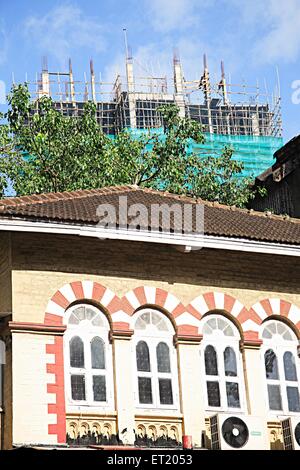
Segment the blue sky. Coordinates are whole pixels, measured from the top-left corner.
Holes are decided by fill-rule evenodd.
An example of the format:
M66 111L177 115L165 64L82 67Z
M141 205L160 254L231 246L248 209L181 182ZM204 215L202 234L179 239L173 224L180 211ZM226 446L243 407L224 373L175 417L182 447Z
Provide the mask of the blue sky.
M226 72L230 74L233 82L238 83L244 80L255 85L257 79L262 86L265 79L270 90L276 86L276 67L278 67L281 85L284 137L286 141L300 132L299 118L300 110L300 55L300 0L259 0L152 0L79 0L75 1L31 0L0 0L0 102L5 83L6 91L10 89L12 72L16 81L24 81L26 71L30 80L35 79L35 73L40 71L42 55L47 55L50 70L65 69L68 57L72 58L75 77L81 79L84 71L88 72L89 57L93 57L96 72L101 72L103 78L111 78L117 69L122 72L124 60L124 42L122 28L127 27L128 37L135 59L147 69L171 73L172 54L174 47L178 48L187 79L198 79L202 73L202 56L205 51L208 55L211 75L219 74L219 63L222 58L225 62Z

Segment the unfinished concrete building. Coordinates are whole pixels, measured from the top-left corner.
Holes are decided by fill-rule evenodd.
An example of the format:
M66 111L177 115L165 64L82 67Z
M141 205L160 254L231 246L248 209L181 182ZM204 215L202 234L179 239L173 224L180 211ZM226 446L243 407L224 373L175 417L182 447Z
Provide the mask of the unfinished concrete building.
M135 64L131 54L127 50L126 63L126 76L117 75L112 83L104 82L96 77L93 62L90 60L90 76L84 75L84 81L74 80L71 59L68 72L50 72L45 60L41 74L33 82L29 83L33 101L43 95L52 97L55 107L65 115L79 116L83 111L85 101L92 100L96 104L98 121L104 133L114 136L124 128L128 128L138 134L150 129L163 132L161 114L156 110L159 106L173 102L179 107L180 116L193 119L201 123L206 138L204 145L193 145L193 151L200 154L219 155L225 145L232 146L235 150L235 158L243 162L245 167L243 175L259 174L272 164L274 152L283 145L282 134L279 86L276 95L269 95L266 85L263 92L258 85L252 87L245 84L240 85L231 83L226 79L223 62L221 65L221 80L211 81L206 57L204 54L203 75L193 80L186 80L178 54L174 54L173 63L173 76L170 80L167 76L141 76L135 73Z

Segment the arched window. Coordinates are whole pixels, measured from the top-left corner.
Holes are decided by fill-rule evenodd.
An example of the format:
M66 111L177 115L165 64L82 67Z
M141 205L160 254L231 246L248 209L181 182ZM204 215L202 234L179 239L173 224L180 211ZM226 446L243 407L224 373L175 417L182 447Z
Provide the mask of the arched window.
M92 305L82 305L73 306L68 313L68 327L65 336L66 364L66 375L67 403L71 408L76 405L83 406L95 406L106 407L111 404L112 394L112 370L111 351L108 339L109 324L104 314Z
M269 320L263 324L262 336L264 347L264 367L267 386L268 404L271 411L281 412L283 414L290 414L300 412L299 386L297 365L296 361L297 355L297 347L298 341L296 336L292 330L283 322L275 320Z
M137 390L137 405L146 408L178 408L178 385L176 352L173 343L174 328L168 318L161 313L153 310L147 309L137 313L134 326L135 330L136 344L135 348L136 356Z
M223 410L238 409L242 408L244 389L243 377L242 373L239 346L240 335L236 327L228 320L220 315L210 315L204 318L202 326L203 339L201 347L204 354L205 385L207 396L207 408Z

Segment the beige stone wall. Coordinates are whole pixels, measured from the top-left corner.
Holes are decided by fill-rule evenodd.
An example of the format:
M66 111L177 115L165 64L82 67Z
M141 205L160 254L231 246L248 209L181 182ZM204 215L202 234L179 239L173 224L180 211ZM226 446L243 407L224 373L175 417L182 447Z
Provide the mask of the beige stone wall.
M10 449L12 444L12 353L11 342L7 340L6 347L6 364L4 365L3 388L3 411L4 411L2 419L3 419L3 449Z
M55 395L47 393L47 384L52 383L54 378L52 374L48 374L46 370L46 365L51 359L49 354L46 354L46 345L54 342L52 335L41 335L22 332L17 332L12 334L12 351L13 355L12 368L13 398L13 441L14 445L27 444L53 444L57 442L57 436L49 435L48 430L48 424L56 424L56 415L48 415L48 403L55 403Z
M151 245L143 243L135 243L134 250L132 243L117 241L106 241L77 237L19 234L13 236L13 309L14 321L29 321L42 323L48 301L57 290L65 284L73 281L87 279L101 283L112 290L119 296L138 286L145 285L160 287L177 296L182 303L186 305L198 295L214 290L232 295L242 302L247 308L266 297L278 297L300 306L300 264L298 258L234 252L219 250L203 250L181 253L169 246Z
M201 436L204 429L204 418L205 414L204 407L204 400L201 398L204 397L203 382L201 379L200 364L199 344L186 344L178 344L179 372L181 395L181 404L183 416L184 434L192 437L193 445L196 446L201 447Z
M12 309L12 301L11 278L11 261L10 238L10 234L3 232L0 235L0 317L4 315L10 314Z
M12 278L9 269L5 267L0 285L0 308L13 310L13 321L43 323L47 304L55 292L66 284L78 280L96 281L113 291L120 297L136 287L144 285L159 287L173 294L185 305L201 294L211 291L223 292L233 296L249 307L260 300L270 297L279 297L300 307L300 264L298 259L285 256L276 256L205 249L184 254L177 251L173 247L116 241L106 241L77 237L23 234L12 234ZM55 437L48 434L49 417L46 405L52 401L47 392L46 384L51 380L46 372L45 345L51 343L51 336L15 332L13 340L13 443L55 443ZM174 417L178 431L193 436L194 445L201 443L201 434L207 414L204 409L198 350L197 345L178 345L182 393L181 412L184 418ZM133 384L128 378L132 376L131 366L127 361L132 352L131 340L116 339L114 343L116 386L116 425L120 431L129 425L131 430L149 426L159 426L158 418L147 416L138 416L134 407ZM254 415L265 413L263 377L257 376L261 366L259 350L249 349L244 354L248 404L248 410ZM8 266L8 244L5 240L7 250L1 250L4 266ZM165 421L167 432L172 430L172 417L162 417ZM127 435L128 443L132 443L133 436ZM9 293L12 279L11 300ZM272 424L269 430L272 436Z
M132 345L130 340L126 339L122 339L114 338L114 353L115 375L115 396L117 415L118 427L120 434L124 429L128 430L122 435L120 435L125 444L134 444L134 433L133 431L135 427L134 414L134 403L133 380L132 362L130 359L132 356Z

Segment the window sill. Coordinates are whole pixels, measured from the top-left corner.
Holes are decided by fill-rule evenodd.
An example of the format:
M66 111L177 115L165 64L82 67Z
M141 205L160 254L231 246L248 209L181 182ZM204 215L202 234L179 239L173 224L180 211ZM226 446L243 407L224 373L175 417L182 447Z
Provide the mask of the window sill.
M247 414L245 410L243 409L221 409L210 408L206 408L205 411L206 414L234 414L243 415Z
M88 405L76 405L68 404L66 407L66 414L68 415L72 414L76 415L80 414L81 415L94 415L94 414L106 416L113 416L117 415L117 414L115 410L112 406L106 406L100 407L102 406Z
M181 413L176 409L166 409L150 408L152 409L138 408L136 406L135 411L135 416L143 416L147 417L151 416L164 417L164 416L168 417L170 416L178 418L183 418L183 414Z

